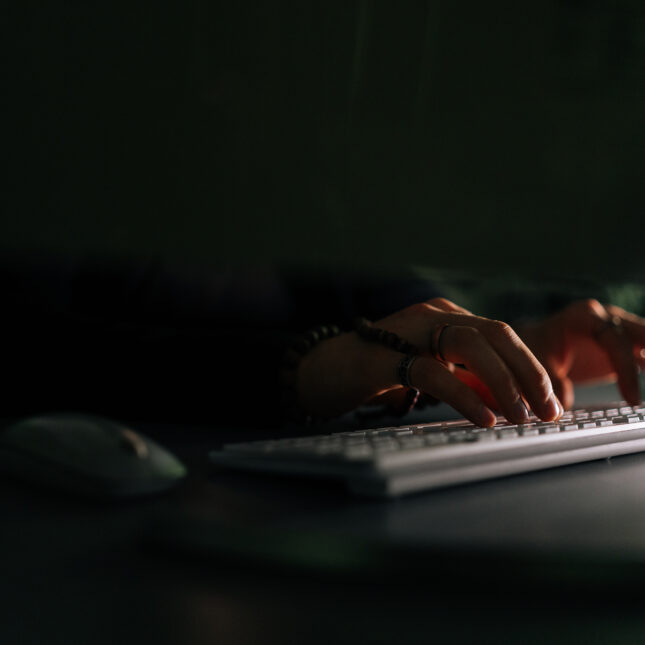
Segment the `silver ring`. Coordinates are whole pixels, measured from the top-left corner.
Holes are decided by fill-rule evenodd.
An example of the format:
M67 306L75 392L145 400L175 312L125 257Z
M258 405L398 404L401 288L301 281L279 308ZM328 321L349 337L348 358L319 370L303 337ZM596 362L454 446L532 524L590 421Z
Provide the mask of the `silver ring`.
M432 356L437 360L443 363L449 362L445 358L442 345L443 337L445 330L451 325L447 323L438 323L432 329L430 337L430 345L429 349Z
M411 369L418 356L409 354L403 357L400 361L397 367L397 373L398 381L405 387L414 387L411 383L410 377Z

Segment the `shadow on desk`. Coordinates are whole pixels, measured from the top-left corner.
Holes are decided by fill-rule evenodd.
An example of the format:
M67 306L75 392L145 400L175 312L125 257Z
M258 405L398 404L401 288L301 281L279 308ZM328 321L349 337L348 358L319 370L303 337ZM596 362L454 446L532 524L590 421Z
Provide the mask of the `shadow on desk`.
M616 643L642 642L645 625L639 594L645 580L645 455L633 455L426 493L391 501L365 500L349 496L340 486L314 481L233 473L209 468L206 453L231 437L214 429L152 425L139 428L171 449L190 467L188 480L168 496L147 498L121 505L97 505L0 480L0 508L3 516L0 591L0 641L4 643L236 643L425 643L429 642Z

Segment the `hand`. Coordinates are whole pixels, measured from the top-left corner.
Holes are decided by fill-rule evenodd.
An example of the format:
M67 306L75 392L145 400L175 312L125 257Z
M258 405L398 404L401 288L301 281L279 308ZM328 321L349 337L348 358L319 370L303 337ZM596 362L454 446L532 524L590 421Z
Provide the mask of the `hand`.
M548 371L556 393L566 408L570 408L574 403L573 383L616 379L621 393L625 400L632 405L640 403L639 368L645 366L645 320L616 306L603 306L596 300L587 300L574 303L560 312L540 323L530 325L520 331L524 340Z
M496 419L494 412L483 402L474 389L465 384L455 375L454 364L461 364L491 391L504 415L512 422L521 423L529 419L525 399L538 417L548 421L558 418L564 411L554 392L547 372L511 327L504 323L476 316L447 300L439 298L407 308L373 324L378 327L395 333L422 350L409 372L411 383L421 391L446 402L476 424L483 426L492 426ZM403 355L383 345L364 341L354 332L323 342L303 358L298 369L297 388L302 408L313 414L328 416L351 410L374 397L400 386L396 371ZM429 354L428 347L433 330L447 324L441 335L441 350L447 364Z

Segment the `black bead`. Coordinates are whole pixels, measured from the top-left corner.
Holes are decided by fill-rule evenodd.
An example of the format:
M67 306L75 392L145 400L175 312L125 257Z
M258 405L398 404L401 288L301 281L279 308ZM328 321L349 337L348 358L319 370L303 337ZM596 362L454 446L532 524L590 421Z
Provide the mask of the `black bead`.
M318 332L315 330L310 330L304 334L304 338L310 343L310 347L315 345L320 340L320 336Z
M388 346L393 348L399 339L397 335L391 332L386 332L385 340Z

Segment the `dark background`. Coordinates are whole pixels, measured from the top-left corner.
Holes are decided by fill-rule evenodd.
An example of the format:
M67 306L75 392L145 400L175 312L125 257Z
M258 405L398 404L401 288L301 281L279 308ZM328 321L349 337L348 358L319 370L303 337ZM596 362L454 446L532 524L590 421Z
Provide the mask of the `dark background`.
M8 58L6 157L11 165L1 194L4 207L0 236L3 249L142 256L238 263L286 262L338 268L393 268L416 265L502 276L643 280L642 232L645 78L645 4L637 0L553 0L541 2L351 1L147 2L23 1L6 11Z

